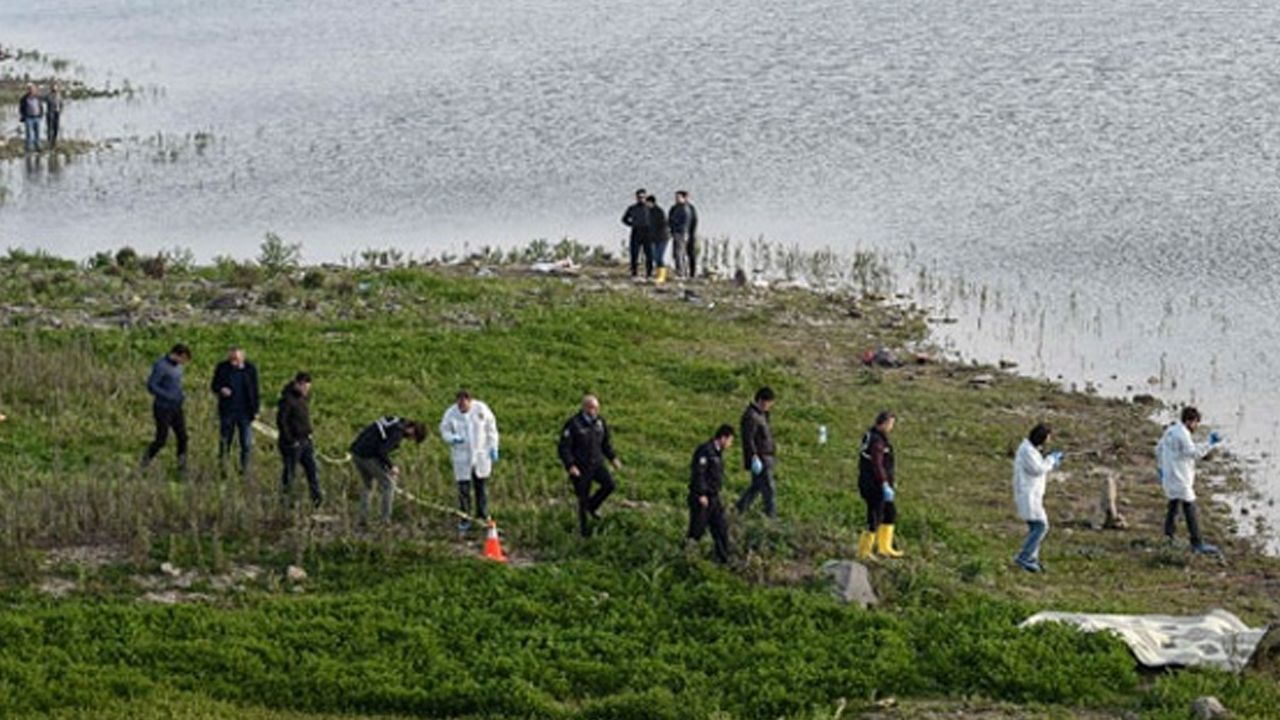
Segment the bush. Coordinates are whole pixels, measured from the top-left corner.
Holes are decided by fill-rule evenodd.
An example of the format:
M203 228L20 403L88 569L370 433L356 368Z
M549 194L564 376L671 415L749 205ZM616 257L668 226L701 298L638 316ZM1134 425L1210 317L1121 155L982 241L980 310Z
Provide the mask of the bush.
M273 232L267 232L260 248L258 263L268 278L273 278L295 271L299 266L301 259L301 244L286 244L281 237Z
M324 288L326 280L326 275L324 271L318 268L308 269L302 280L302 287L309 290L318 290Z

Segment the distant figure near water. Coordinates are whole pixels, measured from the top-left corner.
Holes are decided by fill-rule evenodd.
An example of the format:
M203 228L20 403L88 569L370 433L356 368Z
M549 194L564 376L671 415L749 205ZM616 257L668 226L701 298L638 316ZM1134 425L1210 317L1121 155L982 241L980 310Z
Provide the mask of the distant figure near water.
M46 124L47 146L50 151L56 148L60 133L60 119L64 106L64 102L59 82L53 82L43 100Z
M696 232L698 219L696 210L689 200L688 191L680 190L675 193L675 204L671 206L667 216L668 226L672 241L673 259L677 275L686 278L696 278L697 251L696 244Z
M646 202L647 198L647 193L643 188L636 191L635 196L636 202L627 208L620 222L631 229L629 249L630 259L630 273L633 278L638 277L638 266L639 256L643 251L645 266L645 278L651 277L653 270L653 252L651 230L651 216Z
M35 152L39 150L40 126L44 113L44 106L42 98L38 94L35 84L28 84L26 93L19 101L19 116L24 128L25 140L25 151L30 152Z

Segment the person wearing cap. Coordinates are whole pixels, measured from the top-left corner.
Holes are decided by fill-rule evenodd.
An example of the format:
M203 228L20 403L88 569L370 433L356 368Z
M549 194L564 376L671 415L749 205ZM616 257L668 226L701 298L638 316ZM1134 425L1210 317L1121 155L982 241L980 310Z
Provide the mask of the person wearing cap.
M1195 487L1195 462L1212 452L1223 440L1217 432L1210 433L1208 443L1198 444L1193 439L1193 434L1201 422L1201 415L1195 407L1188 406L1182 410L1180 420L1167 428L1156 447L1159 476L1168 501L1164 530L1167 541L1172 543L1175 539L1177 517L1180 509L1184 515L1193 552L1204 554L1217 554L1221 551L1218 547L1203 540L1198 523Z
M592 531L587 518L599 519L598 511L607 497L615 490L616 484L606 464L606 460L616 468L621 468L622 464L612 445L608 425L600 415L600 401L593 395L586 395L581 402L581 411L569 419L563 427L558 445L558 453L563 466L568 474L578 500L579 531L582 537L589 537ZM592 495L591 488L593 483L598 484L600 488Z
M1019 518L1028 524L1028 532L1020 551L1015 558L1015 563L1028 572L1043 572L1044 568L1040 561L1040 548L1049 528L1043 501L1045 493L1048 473L1060 467L1064 455L1060 452L1042 454L1053 432L1046 424L1037 424L1030 431L1017 450L1013 465L1013 491L1015 504Z
M308 372L299 371L290 382L283 387L277 406L278 447L281 453L282 465L281 484L286 503L291 503L293 494L292 488L298 465L302 467L307 479L312 505L318 508L324 499L318 476L313 437L313 430L309 406L312 378Z
M370 499L375 482L380 494L380 517L384 524L390 522L392 513L396 483L400 470L392 461L390 456L400 445L403 439L407 437L420 444L426 437L426 429L421 423L388 415L379 418L362 430L350 447L353 462L363 481L360 499L360 515L362 523L368 523Z
M720 426L713 437L698 447L692 458L689 491L690 522L686 538L696 543L709 528L713 540L715 560L722 564L728 563L730 554L728 530L724 509L720 496L724 474L724 464L723 453L732 445L734 434L732 426L725 424Z
M860 443L859 474L859 492L867 507L867 529L860 534L857 551L859 559L869 559L874 551L885 557L896 558L904 554L893 548L896 507L895 455L889 437L896 425L896 416L886 409L876 416L873 426L867 430Z
M458 530L463 533L470 529L471 497L473 490L475 497L475 518L488 520L487 483L499 458L499 434L495 416L487 404L473 397L467 389L456 392L455 401L444 413L439 428L441 438L450 449L453 471L458 493L459 510L465 516L458 525Z
M769 422L769 414L776 401L775 392L768 386L758 389L753 400L744 411L741 420L741 436L744 467L751 475L750 485L737 500L735 506L739 514L745 514L757 496L763 496L764 510L767 517L776 519L776 484L774 475L776 446Z
M155 425L155 434L152 442L144 453L141 465L145 470L166 443L171 429L177 441L177 458L179 471L185 474L187 467L188 436L184 413L183 366L191 360L192 354L190 348L184 344L174 344L169 352L154 363L146 384L147 390L153 397L153 417Z

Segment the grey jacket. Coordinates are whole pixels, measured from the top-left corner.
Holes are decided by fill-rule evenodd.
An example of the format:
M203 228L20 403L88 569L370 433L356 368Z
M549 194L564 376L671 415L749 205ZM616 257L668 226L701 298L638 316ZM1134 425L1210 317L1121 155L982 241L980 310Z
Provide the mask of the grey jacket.
M750 470L751 461L754 456L759 456L762 460L774 456L776 449L775 442L769 424L768 414L761 409L754 402L748 405L742 416L741 423L741 432L744 461L744 468Z
M181 408L185 398L182 385L183 375L183 367L165 354L154 364L147 382L147 391L154 396L154 405L158 408L175 410Z

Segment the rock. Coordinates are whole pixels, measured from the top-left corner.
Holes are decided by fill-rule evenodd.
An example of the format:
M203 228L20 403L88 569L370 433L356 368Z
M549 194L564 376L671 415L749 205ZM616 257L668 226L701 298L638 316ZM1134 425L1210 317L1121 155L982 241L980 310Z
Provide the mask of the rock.
M308 576L305 570L298 566L290 565L286 571L286 577L290 582L297 583L304 582Z
M1135 404L1145 406L1155 405L1158 401L1153 395L1145 393L1140 394L1133 395L1132 402Z
M838 560L830 560L823 564L821 571L833 579L832 593L844 603L855 603L864 608L879 602L871 584L866 566L856 561Z
M225 293L214 298L208 303L207 308L211 310L225 311L238 309L242 307L242 300L241 296L235 293Z
M1018 367L1018 362L1011 360L1003 358L999 360L999 367L1002 369L1012 369Z
M1280 623L1271 623L1263 635L1246 665L1247 671L1263 675L1273 680L1280 680Z
M169 562L163 562L160 568L161 572L171 577L177 577L181 575L181 570Z
M969 379L969 386L979 389L989 388L995 381L995 377L990 374L978 374Z
M1196 699L1192 704L1191 708L1192 716L1198 720L1213 720L1229 717L1229 713L1219 700L1215 697L1211 696L1205 696Z

